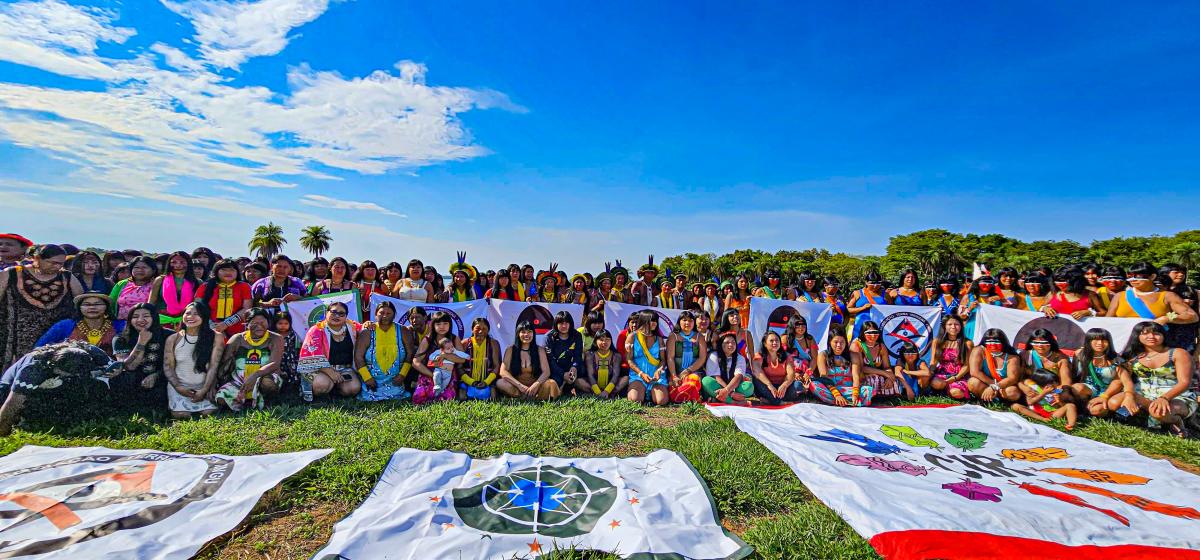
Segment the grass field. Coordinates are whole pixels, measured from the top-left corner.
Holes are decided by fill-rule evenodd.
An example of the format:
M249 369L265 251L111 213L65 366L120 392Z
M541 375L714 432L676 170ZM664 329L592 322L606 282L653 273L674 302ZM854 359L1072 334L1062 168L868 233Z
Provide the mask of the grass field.
M345 403L311 406L282 406L243 415L175 422L162 418L122 417L75 426L68 431L19 431L0 441L0 454L9 454L25 444L56 446L106 446L116 448L148 448L179 452L245 455L330 447L336 451L266 495L242 527L205 547L199 558L306 558L326 542L335 523L365 499L392 452L401 447L456 450L479 456L513 453L562 456L639 455L663 447L686 455L711 488L724 524L756 548L755 558L876 558L871 548L829 509L813 498L785 464L752 438L738 431L731 420L714 418L699 405L647 409L625 401L604 402L588 399L572 399L549 404L499 403L446 403L429 406ZM1185 441L1107 421L1091 421L1076 428L1075 435L1135 449L1152 457L1166 457L1194 472L1200 464L1200 440Z

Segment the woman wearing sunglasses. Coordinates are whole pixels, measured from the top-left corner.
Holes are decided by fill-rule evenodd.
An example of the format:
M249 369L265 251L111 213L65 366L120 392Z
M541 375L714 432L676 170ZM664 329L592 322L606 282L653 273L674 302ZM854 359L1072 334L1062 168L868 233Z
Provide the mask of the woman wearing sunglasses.
M348 320L348 308L343 302L333 302L328 305L324 321L318 323L309 329L302 346L297 367L297 371L307 383L311 384L312 394L316 396L333 393L346 397L357 396L361 389L361 382L354 370L355 338L361 325Z

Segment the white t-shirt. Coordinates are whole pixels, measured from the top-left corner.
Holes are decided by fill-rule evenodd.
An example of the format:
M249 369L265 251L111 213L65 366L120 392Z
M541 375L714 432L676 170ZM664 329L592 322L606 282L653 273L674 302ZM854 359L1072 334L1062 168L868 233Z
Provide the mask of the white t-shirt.
M711 352L707 360L705 369L706 375L722 380L719 353L717 352ZM739 354L735 354L732 364L731 372L728 379L732 379L737 375L747 376L746 368L747 364L746 359Z

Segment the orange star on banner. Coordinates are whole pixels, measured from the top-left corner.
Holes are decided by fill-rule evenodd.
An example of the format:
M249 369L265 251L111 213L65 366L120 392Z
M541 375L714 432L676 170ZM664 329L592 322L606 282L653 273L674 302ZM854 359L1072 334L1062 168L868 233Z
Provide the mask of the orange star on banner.
M641 501L636 497L633 497L628 500L631 505L636 504L637 504Z
M528 545L531 553L540 553L542 550L542 545L538 542L536 538L532 543L527 543L527 547Z
M434 503L439 503L441 499L440 497L430 497L429 500Z
M443 523L443 529L446 530L451 529L449 528L453 528L456 526L452 523Z
M615 529L621 525L620 521L615 519L609 524L611 529Z

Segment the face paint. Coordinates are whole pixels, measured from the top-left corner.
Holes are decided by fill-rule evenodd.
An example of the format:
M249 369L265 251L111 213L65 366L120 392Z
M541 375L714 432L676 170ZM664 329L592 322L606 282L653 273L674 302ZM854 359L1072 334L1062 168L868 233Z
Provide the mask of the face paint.
M939 286L942 292L947 294L951 293L951 292L953 288L953 284L943 283L944 284L939 284Z
M979 283L979 289L981 293L990 293L994 285L990 283Z
M1065 291L1068 289L1069 283L1067 282L1054 282L1055 286L1061 291Z

